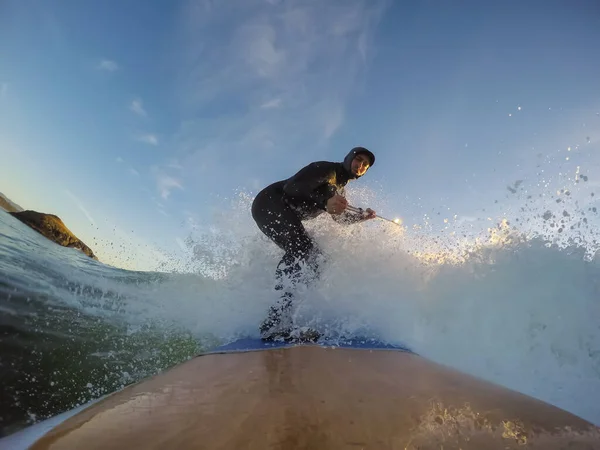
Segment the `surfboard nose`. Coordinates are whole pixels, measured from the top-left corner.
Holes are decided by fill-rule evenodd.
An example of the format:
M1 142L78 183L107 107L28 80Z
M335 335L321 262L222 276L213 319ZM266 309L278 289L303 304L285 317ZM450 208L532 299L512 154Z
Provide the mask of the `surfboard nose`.
M62 423L36 442L32 449L129 449L133 448L222 449L345 449L354 448L377 449L443 449L592 448L600 441L600 429L574 415L542 402L429 361L410 352L384 349L373 350L305 345L296 345L264 350L206 354L110 396Z

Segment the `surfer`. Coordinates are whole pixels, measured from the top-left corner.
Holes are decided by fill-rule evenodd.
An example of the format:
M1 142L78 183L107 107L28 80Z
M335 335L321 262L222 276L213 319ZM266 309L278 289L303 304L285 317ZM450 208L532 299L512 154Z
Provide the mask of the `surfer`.
M280 300L271 307L267 317L260 326L261 337L266 338L289 335L291 328L292 290L301 279L308 281L318 277L320 251L303 226L302 221L312 219L325 212L329 213L336 221L345 224L356 223L375 218L377 214L371 209L366 209L364 214L357 214L346 211L348 204L344 196L344 188L348 181L362 177L375 162L375 155L364 147L354 147L341 163L324 161L314 162L304 167L291 178L273 183L260 191L252 203L252 215L260 230L285 252L276 269L276 290L283 291Z

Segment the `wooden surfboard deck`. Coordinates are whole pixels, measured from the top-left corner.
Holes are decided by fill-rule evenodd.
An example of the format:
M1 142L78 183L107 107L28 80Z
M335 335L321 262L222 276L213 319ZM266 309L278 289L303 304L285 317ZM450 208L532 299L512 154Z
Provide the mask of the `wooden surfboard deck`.
M126 388L99 401L56 426L42 436L31 448L36 450L95 449L392 449L587 449L600 448L600 429L584 420L553 406L429 361L408 351L380 347L376 349L312 345L284 346L257 344L248 339L247 344L220 348L217 352L199 356L157 376Z

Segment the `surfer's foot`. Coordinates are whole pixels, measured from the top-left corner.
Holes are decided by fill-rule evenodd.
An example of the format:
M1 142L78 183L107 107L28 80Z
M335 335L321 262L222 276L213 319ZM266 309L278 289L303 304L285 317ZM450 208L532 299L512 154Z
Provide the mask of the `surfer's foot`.
M302 343L309 342L316 342L321 337L321 333L307 327L297 328L299 327L286 330L278 330L268 334L261 334L262 340L272 342Z
M260 333L262 338L279 334L284 335L289 334L289 330L291 329L291 320L284 320L288 317L283 317L278 311L274 311L272 307L268 316L262 323L259 328Z
M321 337L321 333L313 329L306 327L302 327L300 328L296 328L292 330L287 339L288 342L315 342Z
M261 333L261 338L263 341L270 342L286 342L289 337L290 333L291 332L287 331L281 330L283 331L275 331L271 332Z
M262 323L259 328L260 333L262 337L273 335L280 333L289 334L289 331L292 327L292 319L291 315L292 303L292 295L289 293L284 293L279 301L274 305L270 307L267 317Z
M293 297L291 293L285 292L281 297L277 303L270 308L267 317L262 323L259 328L260 334L263 341L307 342L314 342L318 340L321 335L316 331L306 327L301 328L294 326L292 316Z

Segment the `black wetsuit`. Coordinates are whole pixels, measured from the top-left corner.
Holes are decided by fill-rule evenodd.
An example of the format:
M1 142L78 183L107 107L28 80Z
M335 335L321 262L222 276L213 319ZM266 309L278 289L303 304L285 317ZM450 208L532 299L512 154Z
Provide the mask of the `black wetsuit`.
M303 265L313 274L304 273L304 275L318 275L318 267L317 258L320 252L314 241L309 237L301 221L314 218L326 211L327 201L336 194L344 196L344 187L350 179L357 178L350 170L351 162L355 155L362 152L369 152L362 148L355 148L348 154L343 163L337 163L324 161L311 163L287 180L279 181L264 188L256 197L252 205L252 215L260 230L286 252L278 265L276 272L277 284L276 289L284 290L284 276L291 281L292 286L300 279ZM292 293L287 291L282 294L282 304L272 307L268 317L261 327L261 333L281 320L281 314L290 309ZM350 223L360 221L360 216L344 215L345 222Z
M318 251L314 242L308 235L303 225L302 220L312 219L326 211L327 200L337 193L343 194L343 189L349 178L341 164L329 162L315 162L305 167L289 179L274 183L262 190L255 199L252 206L252 215L260 230L284 250L285 254L278 267L286 273L293 272L293 266L300 261L308 261L310 257L314 257Z

